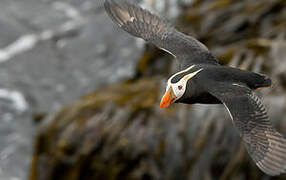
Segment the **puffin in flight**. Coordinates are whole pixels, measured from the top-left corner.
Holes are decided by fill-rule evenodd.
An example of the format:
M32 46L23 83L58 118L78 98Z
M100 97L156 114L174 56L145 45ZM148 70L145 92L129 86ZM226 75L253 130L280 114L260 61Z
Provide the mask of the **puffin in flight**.
M104 4L106 11L113 21L126 31L134 36L141 38L151 43L173 55L180 63L181 67L180 71L171 76L168 80L165 93L160 103L160 107L167 107L173 103L179 103L192 104L196 103L207 104L224 104L230 115L234 124L246 146L247 151L259 168L268 175L278 175L286 172L286 139L278 132L273 127L270 121L265 108L258 97L252 92L257 89L271 86L271 79L267 76L252 72L230 67L219 65L217 59L211 53L206 46L194 38L186 35L177 30L167 22L132 3L124 1L119 3L114 0L106 0Z

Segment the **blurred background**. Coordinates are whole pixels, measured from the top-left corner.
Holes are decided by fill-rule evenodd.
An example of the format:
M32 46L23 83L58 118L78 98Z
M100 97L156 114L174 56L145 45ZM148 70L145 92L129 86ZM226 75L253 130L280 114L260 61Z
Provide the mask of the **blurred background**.
M237 133L225 108L221 105L175 105L166 109L159 109L159 103L169 76L177 70L177 64L170 55L139 39L134 38L116 26L105 13L102 0L0 0L0 176L1 180L20 180L24 179L39 180L62 179L70 180L85 179L266 179L286 179L286 176L269 177L259 170L248 155ZM137 3L171 22L181 31L195 37L207 45L222 64L266 74L273 79L273 87L256 92L266 105L272 123L282 134L286 133L286 0L164 0L136 0Z

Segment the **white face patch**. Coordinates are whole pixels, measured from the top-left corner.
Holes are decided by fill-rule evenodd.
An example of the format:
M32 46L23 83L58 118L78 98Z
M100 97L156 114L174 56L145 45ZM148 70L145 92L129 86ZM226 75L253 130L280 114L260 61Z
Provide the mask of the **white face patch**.
M168 80L167 86L166 89L167 92L170 87L171 87L176 97L175 101L176 100L182 97L186 90L186 86L189 79L190 79L204 69L202 68L196 71L186 75L182 78L178 82L174 83L171 82L171 79L177 75L188 71L194 67L196 65L193 65L188 68L175 74L171 77Z

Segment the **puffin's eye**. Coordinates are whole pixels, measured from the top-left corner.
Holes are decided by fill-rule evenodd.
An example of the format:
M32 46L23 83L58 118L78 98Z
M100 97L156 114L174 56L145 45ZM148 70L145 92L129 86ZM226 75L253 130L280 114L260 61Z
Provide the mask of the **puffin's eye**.
M183 88L180 84L178 87L179 91L180 90Z

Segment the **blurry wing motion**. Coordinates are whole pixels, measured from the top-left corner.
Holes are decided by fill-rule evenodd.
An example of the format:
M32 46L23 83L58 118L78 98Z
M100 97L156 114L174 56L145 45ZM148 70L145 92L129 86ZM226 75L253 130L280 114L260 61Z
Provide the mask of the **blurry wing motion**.
M187 67L191 64L201 64L205 63L212 64L217 64L217 60L211 54L205 46L197 40L178 31L165 21L145 10L139 7L134 4L124 1L119 3L114 0L106 0L104 5L107 12L114 22L118 24L122 28L129 33L137 37L143 38L145 40L156 45L158 47L166 51L176 57L179 61L182 67Z
M220 100L225 106L229 111L229 112L232 117L233 122L245 144L248 152L255 162L256 164L261 170L270 175L278 175L282 173L286 172L286 139L278 132L273 128L267 114L265 108L257 96L249 89L247 87L231 85L215 85L217 86L212 86L209 92Z

